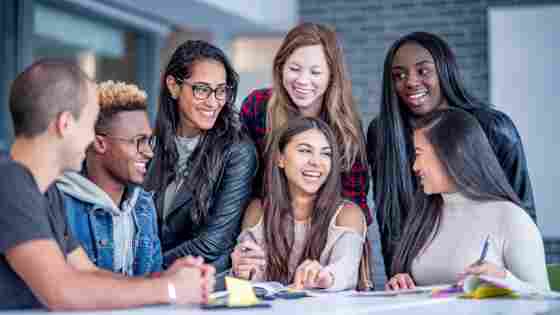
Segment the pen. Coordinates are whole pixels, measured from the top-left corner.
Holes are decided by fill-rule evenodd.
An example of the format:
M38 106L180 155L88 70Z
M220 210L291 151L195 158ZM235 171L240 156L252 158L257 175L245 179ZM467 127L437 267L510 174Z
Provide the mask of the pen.
M483 245L482 251L480 257L475 264L478 265L479 265L483 264L486 258L490 241L490 234L488 234Z
M258 244L258 243L255 237L252 233L250 233L250 232L246 234L249 236L250 240L256 244ZM251 251L251 248L247 247L243 247L242 250L243 252L247 252Z

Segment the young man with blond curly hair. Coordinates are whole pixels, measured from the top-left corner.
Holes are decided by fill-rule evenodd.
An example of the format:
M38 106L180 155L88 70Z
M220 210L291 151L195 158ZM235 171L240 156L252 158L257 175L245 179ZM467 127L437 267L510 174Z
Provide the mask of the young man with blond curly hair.
M89 257L98 267L128 276L141 276L161 271L162 265L161 245L158 237L156 213L152 195L141 187L146 171L146 165L152 157L152 133L147 114L146 93L135 85L118 82L109 81L99 84L97 89L100 107L99 117L95 126L95 139L86 152L86 158L80 173L70 172L57 180L57 188L63 193L62 197L69 224L75 237L80 240Z

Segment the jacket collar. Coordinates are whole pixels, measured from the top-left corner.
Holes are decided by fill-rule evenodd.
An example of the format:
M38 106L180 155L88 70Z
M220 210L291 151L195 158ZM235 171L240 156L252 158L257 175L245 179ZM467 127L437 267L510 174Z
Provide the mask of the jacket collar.
M167 213L167 217L163 217L165 198L165 190L162 191L157 198L157 204L158 214L161 219L165 222L166 218L172 216L176 212L184 207L188 203L192 202L192 194L188 187L186 183L183 183L176 194L174 200L172 201L171 208Z

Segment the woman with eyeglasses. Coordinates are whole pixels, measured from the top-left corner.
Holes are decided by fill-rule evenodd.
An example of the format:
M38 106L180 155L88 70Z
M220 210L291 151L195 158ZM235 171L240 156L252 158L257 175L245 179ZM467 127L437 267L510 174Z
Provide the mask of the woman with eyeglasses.
M204 41L187 41L176 49L169 62L162 78L160 100L154 134L156 138L152 163L145 184L146 189L154 192L163 251L164 266L168 266L177 259L188 255L199 256L215 267L217 272L226 270L231 266L230 256L241 227L242 216L251 195L251 184L257 168L256 150L250 139L242 132L233 108L238 86L238 75L223 52L218 48Z

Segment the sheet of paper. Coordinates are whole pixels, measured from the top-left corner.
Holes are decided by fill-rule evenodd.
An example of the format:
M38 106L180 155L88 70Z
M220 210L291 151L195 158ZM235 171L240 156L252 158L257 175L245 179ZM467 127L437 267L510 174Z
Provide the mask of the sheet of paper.
M413 289L407 289L391 291L364 291L366 292L356 291L352 292L351 296L362 297L368 297L366 296L375 297L387 297L403 295L414 294L431 294L435 290L447 289L451 285L436 285L434 286L420 286Z
M249 281L239 279L231 277L225 277L226 287L229 294L228 297L228 305L233 306L246 306L256 304L260 302L254 293L252 285Z
M485 275L476 276L472 275L465 278L464 285L465 297L469 298L487 298L497 296L510 295L520 297L529 298L560 299L560 293L557 292L541 290L527 283L513 277L505 278L499 278Z
M281 291L286 290L289 288L278 282L268 281L263 281L261 282L252 282L251 284L254 288L264 290L266 293L266 295L273 295Z

